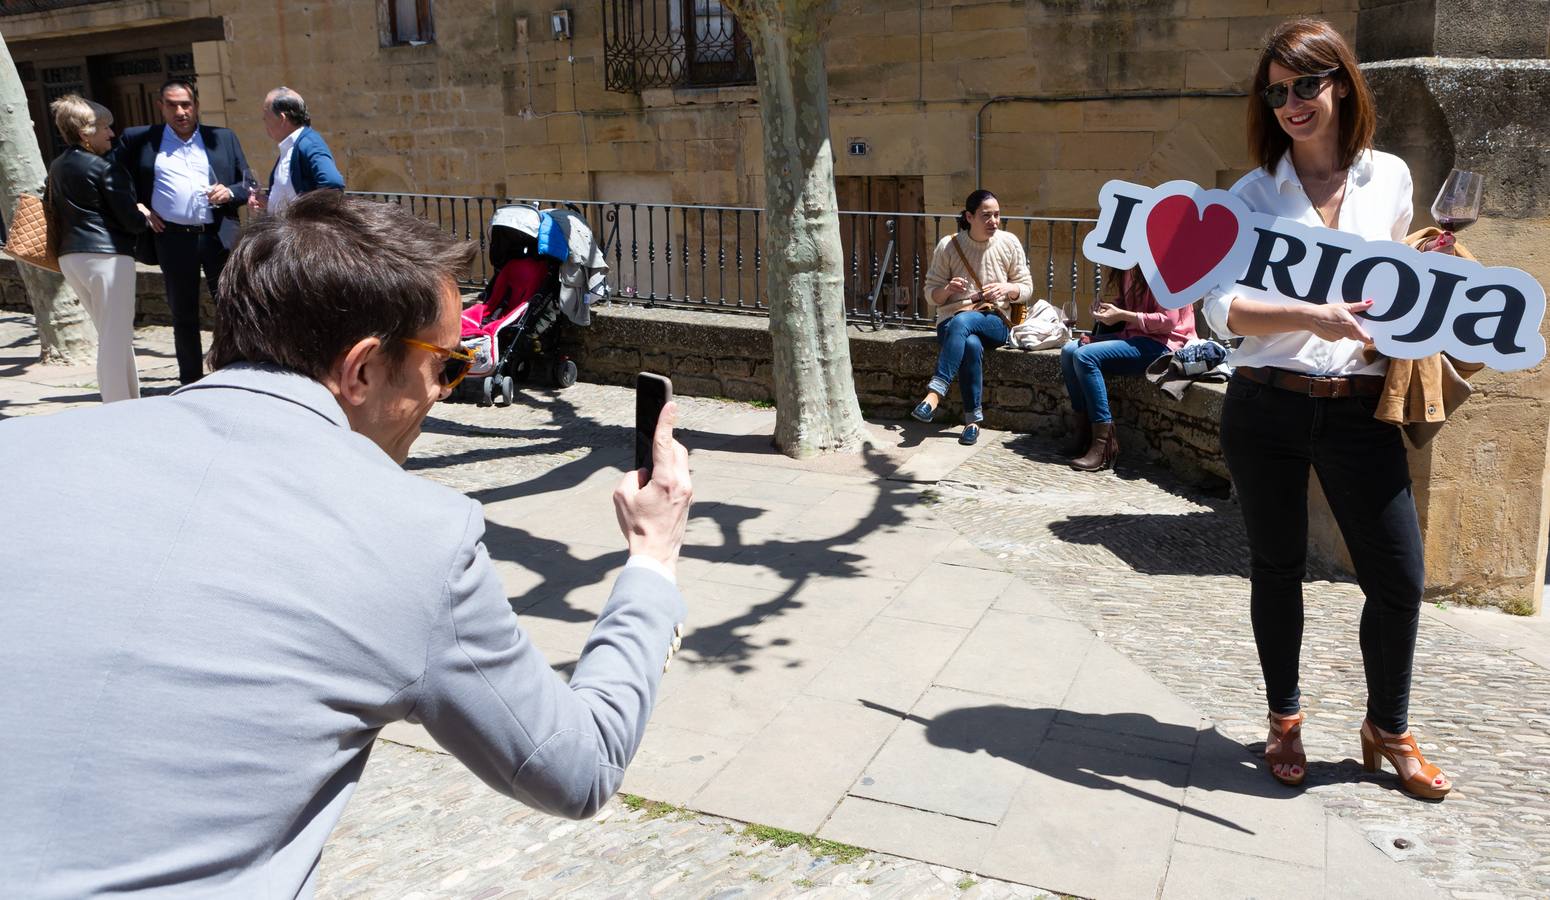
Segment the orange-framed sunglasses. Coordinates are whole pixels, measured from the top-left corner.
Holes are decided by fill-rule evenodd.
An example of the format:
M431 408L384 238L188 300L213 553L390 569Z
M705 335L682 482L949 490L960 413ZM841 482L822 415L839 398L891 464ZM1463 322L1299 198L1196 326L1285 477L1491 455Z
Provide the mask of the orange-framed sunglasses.
M473 353L461 345L455 349L448 349L425 342L408 338L400 338L403 343L447 358L438 377L439 382L447 389L455 388L466 376L476 360Z

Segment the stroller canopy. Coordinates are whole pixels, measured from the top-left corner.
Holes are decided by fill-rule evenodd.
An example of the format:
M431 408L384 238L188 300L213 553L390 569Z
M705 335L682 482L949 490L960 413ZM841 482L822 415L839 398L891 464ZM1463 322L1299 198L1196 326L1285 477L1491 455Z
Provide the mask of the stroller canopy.
M513 259L531 256L547 257L558 262L559 298L562 311L575 324L584 326L590 323L589 306L593 299L607 295L607 263L584 217L567 208L541 210L523 203L498 208L491 220L490 261L497 270Z
M489 255L492 266L497 272L512 260L537 255L543 220L539 211L534 207L523 205L512 205L498 208L491 220Z

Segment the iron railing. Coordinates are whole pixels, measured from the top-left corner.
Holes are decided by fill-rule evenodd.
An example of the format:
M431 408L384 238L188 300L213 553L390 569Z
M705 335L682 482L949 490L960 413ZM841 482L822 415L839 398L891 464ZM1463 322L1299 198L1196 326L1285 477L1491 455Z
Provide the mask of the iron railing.
M764 243L767 219L760 208L603 201L566 201L532 198L351 192L370 199L399 204L450 233L489 248L489 220L500 205L522 202L545 206L569 205L586 218L610 266L611 302L766 314ZM922 287L937 241L956 229L956 215L842 211L839 216L844 262L846 311L852 322L881 326L931 327L935 320ZM1016 236L1027 251L1036 297L1074 314L1079 324L1090 324L1092 302L1102 291L1102 272L1081 256L1080 245L1095 219L1004 217L1000 226ZM470 286L484 285L494 276L486 253L482 252L466 282Z

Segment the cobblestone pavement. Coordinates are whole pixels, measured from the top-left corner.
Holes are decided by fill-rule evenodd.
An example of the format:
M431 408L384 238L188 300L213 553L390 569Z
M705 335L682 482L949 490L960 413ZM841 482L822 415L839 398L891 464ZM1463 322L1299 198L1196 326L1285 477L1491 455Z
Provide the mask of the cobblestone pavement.
M1037 587L1206 715L1230 738L1262 747L1265 735L1263 689L1248 618L1247 550L1236 505L1190 490L1162 471L1131 469L1077 476L1055 455L1050 441L1024 435L1002 435L938 485L934 512L1028 583ZM1362 595L1357 585L1323 570L1305 587L1306 618L1301 681L1309 720L1303 731L1310 760L1307 788L1370 835L1388 830L1412 839L1422 875L1457 897L1550 895L1550 670L1448 625L1430 607L1422 619L1410 715L1425 754L1454 778L1457 787L1443 803L1417 802L1393 787L1392 776L1366 776L1360 768L1357 732L1364 714L1365 694L1357 634Z
M1053 896L1029 887L979 879L959 871L874 853L843 862L796 845L781 847L745 836L743 824L683 810L632 809L617 797L593 820L573 822L542 815L496 794L449 756L379 741L364 777L324 855L318 887L319 899L394 895L403 898L657 897L764 898L795 896L893 898L1032 898Z

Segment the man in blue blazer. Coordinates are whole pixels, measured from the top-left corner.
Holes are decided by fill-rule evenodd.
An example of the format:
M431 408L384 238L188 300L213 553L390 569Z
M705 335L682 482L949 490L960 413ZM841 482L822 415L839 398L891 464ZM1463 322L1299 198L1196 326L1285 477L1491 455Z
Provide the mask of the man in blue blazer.
M159 102L164 125L127 128L116 151L118 161L132 174L140 209L151 229L136 255L141 262L158 262L164 274L165 289L172 316L180 382L186 385L203 375L199 301L199 276L202 268L212 297L217 292L220 274L238 233L238 210L248 199L248 164L235 134L226 128L200 124L197 87L189 80L171 79L161 89Z
M283 85L273 90L266 96L263 109L263 120L266 134L279 145L277 159L271 171L267 197L255 194L249 201L250 207L279 213L296 197L317 189L345 190L345 182L323 137L310 126L311 120L302 97Z
M593 815L617 789L643 737L665 667L679 645L686 606L673 580L692 496L687 451L672 436L677 407L667 404L654 437L653 469L625 472L613 494L618 550L595 565L620 571L568 681L550 667L527 633L485 545L481 504L401 468L424 419L473 361L459 347L461 309L456 282L477 250L398 207L319 190L249 225L230 260L211 352L212 375L167 397L0 421L0 510L41 510L0 539L0 770L4 775L4 814L0 816L0 894L42 900L135 892L182 897L311 897L323 846L355 789L379 729L396 720L416 721L491 788L547 812L577 818ZM493 551L511 561L548 549L519 539Z

